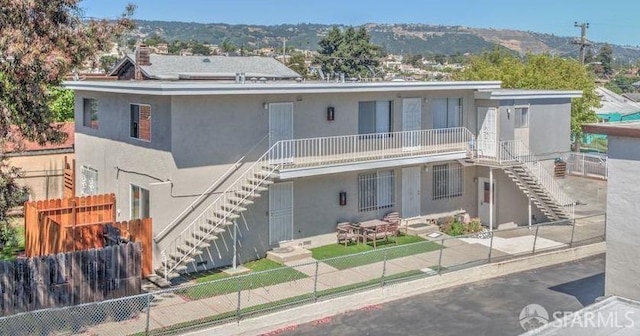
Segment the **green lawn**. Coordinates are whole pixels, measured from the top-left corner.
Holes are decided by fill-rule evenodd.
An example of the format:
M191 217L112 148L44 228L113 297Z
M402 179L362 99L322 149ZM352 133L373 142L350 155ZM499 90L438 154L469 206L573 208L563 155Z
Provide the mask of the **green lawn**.
M372 243L366 244L350 244L346 247L342 244L334 244L311 249L313 258L320 260L340 270L369 264L385 260L385 255L388 260L416 254L429 252L440 249L440 245L436 243L427 241L421 237L408 235L400 235L398 238L398 245L391 237L388 241L381 241L377 243L377 248L374 249ZM365 254L357 254L362 252L370 252Z
M285 267L278 263L267 259L261 259L243 265L251 270L251 273L239 276L231 277L220 271L215 271L204 276L194 278L198 285L188 287L182 290L178 290L176 294L195 300L225 294L236 292L239 287L245 290L258 288L296 280L305 278L308 276L292 268Z
M11 225L15 225L17 232L17 245L11 246L6 246L0 249L0 261L7 260L14 260L19 253L24 251L25 245L25 230L24 225L16 224L19 221L15 220L14 221L10 220Z

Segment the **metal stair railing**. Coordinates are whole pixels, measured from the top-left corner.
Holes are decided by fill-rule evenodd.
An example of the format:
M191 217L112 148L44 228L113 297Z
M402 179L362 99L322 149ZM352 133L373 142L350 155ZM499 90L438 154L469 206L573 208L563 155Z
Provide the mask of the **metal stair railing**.
M239 198L243 201L245 200L277 172L279 165L273 165L273 153L278 152L276 149L282 144L279 142L274 145L258 159L239 177L224 190L209 206L172 240L166 248L162 250L161 255L163 259L164 275L166 280L169 273L186 260L207 240L207 236L221 227L228 219L229 215L233 213L238 207L242 206L243 202L235 202L234 206L230 201L230 197ZM189 250L185 253L178 251L178 247L184 244L188 239L194 242ZM257 173L261 173L262 178L259 183L253 184L248 184L248 178L255 177ZM222 217L216 217L215 212L222 211L222 205L227 205L232 208L223 212L227 213ZM173 259L173 263L170 267L167 262L172 255L179 255L183 254L178 260ZM204 225L211 226L208 230L204 231L199 228ZM235 192L246 191L245 196L240 196ZM196 238L194 233L201 233L201 238ZM215 223L211 223L210 219L214 219Z
M498 159L501 165L514 163L521 164L524 169L544 188L555 201L563 207L567 208L568 214L573 214L573 208L575 201L565 193L561 186L557 182L552 174L537 158L529 149L525 144L518 140L511 140L509 141L501 141L499 148L499 155Z
M154 237L154 241L157 242L161 241L170 231L172 231L187 214L196 209L206 197L218 187L222 181L227 178L239 168L246 157L270 136L267 134L261 139L243 155L228 169L206 189L162 230Z

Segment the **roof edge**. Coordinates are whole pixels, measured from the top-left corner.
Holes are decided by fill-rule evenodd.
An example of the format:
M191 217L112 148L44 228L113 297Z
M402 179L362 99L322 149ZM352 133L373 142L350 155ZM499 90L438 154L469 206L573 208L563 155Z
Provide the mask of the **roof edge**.
M604 123L592 124L588 124L582 125L582 129L584 133L597 134L602 134L610 136L614 136L636 138L640 138L640 121L630 121L628 122ZM637 125L637 128L632 126Z
M519 89L509 90L502 89L498 90L478 90L475 94L475 99L502 100L535 99L565 99L580 98L584 95L582 91L572 90L551 90Z

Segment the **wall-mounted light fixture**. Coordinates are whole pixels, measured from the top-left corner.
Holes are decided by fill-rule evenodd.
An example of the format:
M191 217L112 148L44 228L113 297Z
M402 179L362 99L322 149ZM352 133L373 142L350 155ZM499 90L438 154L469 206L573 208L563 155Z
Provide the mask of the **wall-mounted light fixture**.
M346 206L347 204L347 193L343 191L342 190L339 194L339 205L342 206Z
M331 106L330 105L327 109L327 120L330 121L334 121L335 119L335 108Z
M473 182L476 183L478 182L478 178L476 177L474 177Z
M269 103L265 102L264 104L263 102L263 107L265 110L269 109Z
M428 103L429 99L427 98L425 98L423 99L424 103Z
M507 108L507 118L510 119L511 111L511 109L509 108Z

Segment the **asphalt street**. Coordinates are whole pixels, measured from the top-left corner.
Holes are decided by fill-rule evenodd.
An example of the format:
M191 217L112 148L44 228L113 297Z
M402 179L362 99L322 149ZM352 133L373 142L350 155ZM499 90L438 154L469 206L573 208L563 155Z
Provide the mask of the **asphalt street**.
M446 336L471 335L499 336L504 335L518 335L525 332L520 323L520 314L524 307L530 304L538 304L545 308L550 315L554 312L572 312L592 303L604 293L604 272L605 260L604 254L594 257L451 288L361 309L340 315L328 317L306 324L273 331L269 335L438 335Z

